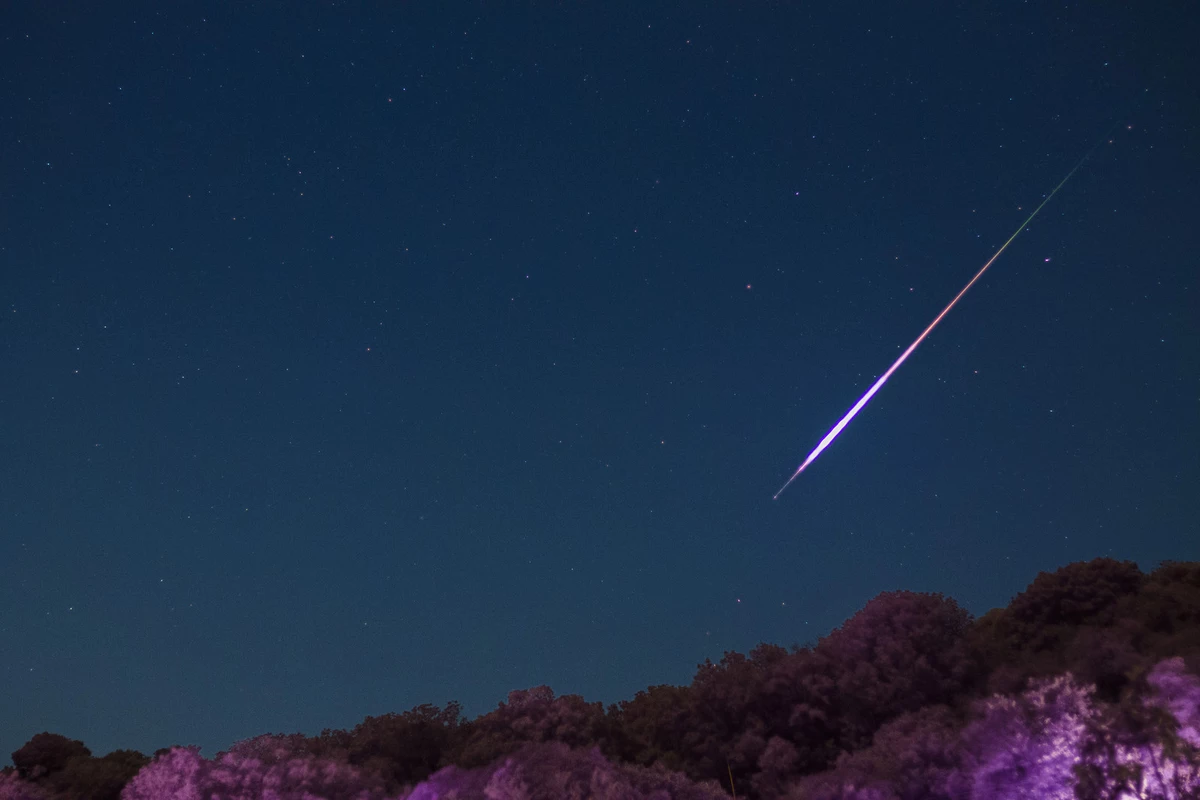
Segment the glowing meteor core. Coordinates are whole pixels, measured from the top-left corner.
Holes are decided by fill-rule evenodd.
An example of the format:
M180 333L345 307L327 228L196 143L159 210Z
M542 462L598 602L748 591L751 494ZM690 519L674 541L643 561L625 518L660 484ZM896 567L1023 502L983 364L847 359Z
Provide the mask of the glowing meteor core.
M1088 152L1054 188L991 257L974 276L913 342L824 437L774 496L776 500L782 493L831 443L932 331L954 306L979 279L1089 157L1092 151Z

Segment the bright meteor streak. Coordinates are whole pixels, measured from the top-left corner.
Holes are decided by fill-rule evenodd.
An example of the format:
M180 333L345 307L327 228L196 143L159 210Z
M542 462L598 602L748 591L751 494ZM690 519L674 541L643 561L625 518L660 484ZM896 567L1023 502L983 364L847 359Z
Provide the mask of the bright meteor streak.
M991 257L974 276L917 338L850 409L838 423L829 431L775 495L773 499L777 499L782 493L831 443L932 331L954 306L981 277L1088 158L1093 151L1089 151L1054 188Z

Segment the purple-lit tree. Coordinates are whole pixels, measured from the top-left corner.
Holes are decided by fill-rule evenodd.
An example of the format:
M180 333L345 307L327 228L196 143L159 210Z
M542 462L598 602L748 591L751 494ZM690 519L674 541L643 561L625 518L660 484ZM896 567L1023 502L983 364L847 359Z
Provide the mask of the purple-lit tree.
M975 800L1011 797L1047 798L1051 800L1189 800L1200 796L1200 680L1185 671L1182 658L1159 663L1148 675L1141 693L1129 693L1119 705L1097 703L1093 687L1079 684L1070 674L1038 682L1018 697L994 697L981 704L981 715L964 733L968 777Z
M141 771L125 788L121 800L206 800L217 797L227 800L311 800L315 798L334 797L350 800L383 800L387 797L382 779L339 761L309 757L286 757L281 752L273 763L234 752L224 754L212 760L201 758L198 748L176 748L158 757Z
M0 772L0 800L49 800L50 795L38 786L23 780L14 772Z
M1076 682L1071 675L1063 676L1038 682L1021 696L997 696L982 702L980 717L968 726L963 737L967 752L967 771L973 798L1043 798L1047 800L1075 800L1076 768L1083 763L1083 752L1090 730L1097 728L1101 718L1093 700L1093 689Z
M436 773L406 796L406 800L728 800L728 796L716 785L694 783L681 774L661 768L615 765L603 757L598 748L573 749L557 741L527 745L485 767L473 769L448 767Z
M1125 800L1131 798L1154 800L1179 800L1200 796L1200 680L1184 671L1183 659L1175 658L1160 663L1146 677L1144 693L1130 695L1119 704L1106 708L1084 751L1084 762L1078 771L1080 778L1078 795L1089 800Z
M199 754L199 747L173 747L166 753L159 755L127 784L121 796L123 800L151 800L168 797L178 800L201 800L204 786L207 763Z
M292 758L318 755L315 742L320 742L300 734L271 734L267 733L237 742L224 752L219 753L217 757L230 754L246 758L255 758L267 765Z

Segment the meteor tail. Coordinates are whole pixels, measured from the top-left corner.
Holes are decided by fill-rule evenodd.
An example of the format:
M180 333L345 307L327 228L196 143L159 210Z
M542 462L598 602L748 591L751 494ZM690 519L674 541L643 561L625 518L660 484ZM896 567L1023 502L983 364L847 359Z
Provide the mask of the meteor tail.
M798 477L841 432L899 367L932 331L955 305L980 278L1036 216L1050 200L1088 159L1099 146L1099 141L1072 168L979 270L974 276L917 338L826 435L773 497L777 499L788 486Z

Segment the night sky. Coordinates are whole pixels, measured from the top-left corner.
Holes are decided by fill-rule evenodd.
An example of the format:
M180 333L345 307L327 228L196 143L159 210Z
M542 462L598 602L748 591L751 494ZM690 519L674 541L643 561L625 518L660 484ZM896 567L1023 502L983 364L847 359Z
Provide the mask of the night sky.
M353 726L365 716L458 699L472 717L530 685L614 703L653 683L688 683L698 662L763 642L814 642L885 589L947 592L976 614L1005 603L1040 571L1101 555L1153 564L1200 558L1200 280L1200 120L1195 53L1200 14L1192 3L465 4L189 3L5 4L0 19L0 760L43 729L82 739L96 752L196 743L209 755L253 734ZM772 496L818 441L1083 156L1089 159L840 437L776 502Z

